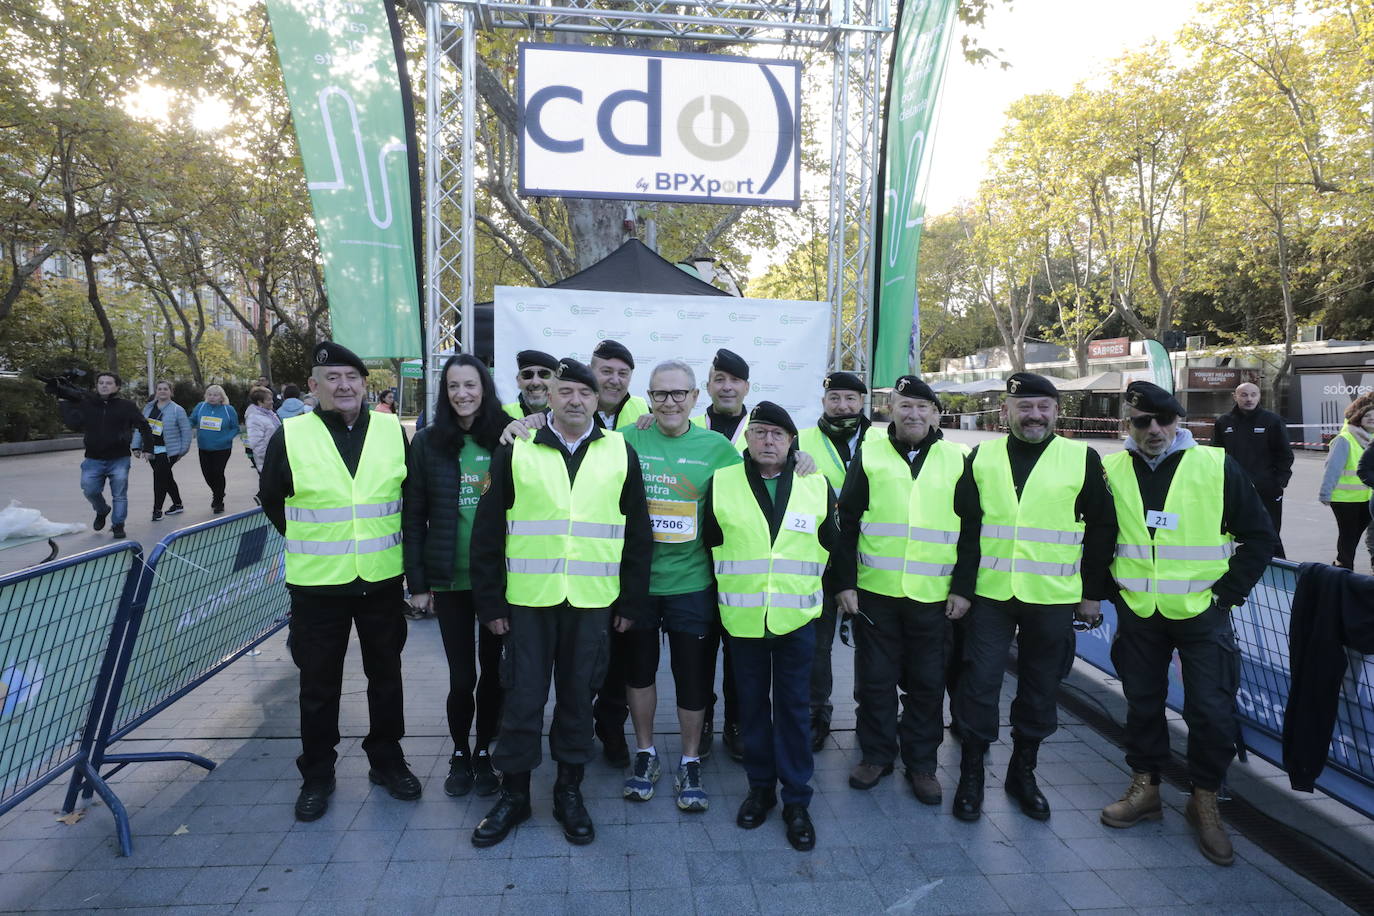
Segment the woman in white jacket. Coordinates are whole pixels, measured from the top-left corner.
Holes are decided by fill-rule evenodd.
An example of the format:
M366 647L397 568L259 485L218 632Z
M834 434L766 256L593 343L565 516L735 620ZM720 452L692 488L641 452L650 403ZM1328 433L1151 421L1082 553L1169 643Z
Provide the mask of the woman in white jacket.
M255 468L260 472L268 441L282 423L272 408L273 397L270 389L255 386L250 392L249 397L250 402L245 413L248 447L252 454Z

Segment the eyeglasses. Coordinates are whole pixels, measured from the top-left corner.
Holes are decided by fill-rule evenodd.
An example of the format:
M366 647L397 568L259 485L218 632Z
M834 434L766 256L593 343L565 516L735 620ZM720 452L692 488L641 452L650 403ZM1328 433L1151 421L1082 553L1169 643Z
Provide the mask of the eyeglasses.
M672 390L650 390L647 392L650 398L654 403L659 404L665 403L670 398L675 403L679 404L683 403L692 392L690 390L678 389Z
M1133 416L1129 418L1131 423L1136 429L1145 430L1149 428L1152 422L1158 422L1161 427L1165 427L1170 425L1176 421L1178 415L1170 413L1163 413L1159 414L1145 414Z
M522 369L519 374L521 379L527 381L534 379L536 377L545 380L551 379L553 375L552 371L546 368L534 369Z

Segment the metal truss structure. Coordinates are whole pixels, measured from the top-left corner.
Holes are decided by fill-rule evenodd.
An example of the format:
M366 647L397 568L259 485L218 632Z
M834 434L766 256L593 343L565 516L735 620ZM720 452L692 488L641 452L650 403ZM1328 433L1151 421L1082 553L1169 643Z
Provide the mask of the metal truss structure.
M777 46L814 48L829 52L832 58L833 106L830 133L827 294L834 312L830 358L832 366L866 374L870 363L869 327L873 287L876 172L881 123L880 86L883 41L890 32L888 0L792 0L676 0L426 0L426 307L428 391L436 390L444 350L473 350L475 205L476 37L480 29L521 30L532 34L571 33L624 37L628 39L691 43L698 50L715 46Z

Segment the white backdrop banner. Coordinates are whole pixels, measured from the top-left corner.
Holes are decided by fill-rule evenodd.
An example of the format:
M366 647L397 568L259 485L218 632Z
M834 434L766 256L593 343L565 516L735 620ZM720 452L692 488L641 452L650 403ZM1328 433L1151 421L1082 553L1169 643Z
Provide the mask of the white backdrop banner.
M827 302L613 292L497 286L494 299L494 375L503 403L517 398L515 354L524 349L539 349L559 358L569 356L587 363L595 346L603 339L617 339L631 351L636 362L630 393L644 398L653 366L667 359L679 359L692 366L702 392L696 413L702 413L710 402L704 390L714 352L723 347L738 353L751 365L749 406L768 399L787 409L800 429L814 424L819 413L823 379L826 373L831 311Z

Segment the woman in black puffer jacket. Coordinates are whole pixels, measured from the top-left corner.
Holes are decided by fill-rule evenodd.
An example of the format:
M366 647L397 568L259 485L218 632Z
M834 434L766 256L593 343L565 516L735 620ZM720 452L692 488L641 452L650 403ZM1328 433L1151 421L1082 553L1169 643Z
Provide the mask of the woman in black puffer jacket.
M442 388L435 398L432 423L417 433L409 452L402 516L404 565L413 609L433 609L438 619L451 677L446 712L455 747L444 787L449 796L464 796L475 787L478 795L491 795L500 787L487 751L500 723L501 689L499 682L500 637L478 626L469 575L469 544L476 505L486 485L492 452L509 417L502 411L488 369L474 356L459 353L447 361L440 376ZM476 712L476 743L472 749L467 742Z

